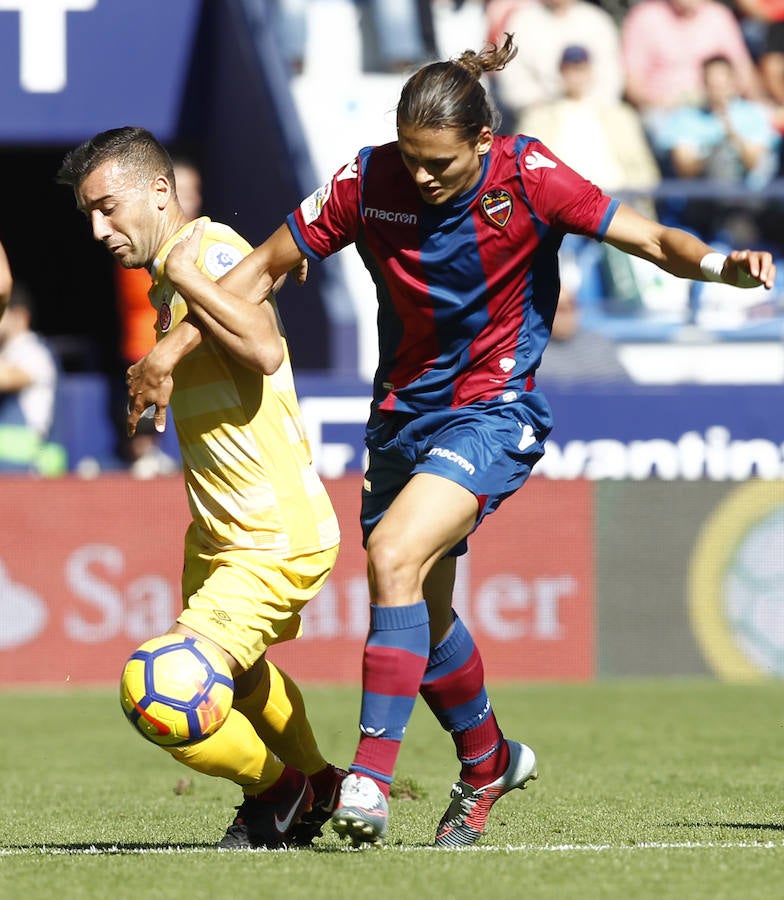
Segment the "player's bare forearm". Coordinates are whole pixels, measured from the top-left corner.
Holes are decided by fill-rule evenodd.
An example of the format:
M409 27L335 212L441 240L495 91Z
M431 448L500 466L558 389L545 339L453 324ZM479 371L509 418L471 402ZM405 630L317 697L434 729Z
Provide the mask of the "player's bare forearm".
M293 238L288 226L283 224L271 236L255 249L233 269L219 280L221 285L246 298L259 300L280 289L282 281L289 272L293 273L298 284L303 284L307 278L308 268L307 258L302 253Z
M283 348L274 309L266 302L258 303L246 301L212 280L193 265L189 267L179 267L170 276L175 286L188 305L189 312L197 318L201 326L242 363L252 369L268 374L275 372L283 360Z
M166 273L204 329L218 340L232 355L249 368L268 374L277 370L283 360L283 348L274 311L258 293L239 295L235 292L249 283L245 270L252 267L241 261L235 269L241 269L239 276L229 272L221 282L214 282L198 268L197 263L205 231L205 220L200 220L195 225L190 235L172 249L166 260Z
M218 294L213 291L195 294L185 293L186 301L204 326L232 355L249 368L267 374L275 373L283 360L283 346L274 308L270 303L249 303L220 288Z
M647 218L621 203L604 237L606 242L623 251L650 261L675 276L701 281L714 280L738 287L753 287L763 285L769 290L774 286L776 269L771 253L750 249L734 250L725 257L717 253L707 244L697 237L681 229L668 227Z
M276 280L268 270L259 267L258 262L251 253L219 279L219 283L224 289L238 297L242 297L251 302L260 303L264 302L274 288Z

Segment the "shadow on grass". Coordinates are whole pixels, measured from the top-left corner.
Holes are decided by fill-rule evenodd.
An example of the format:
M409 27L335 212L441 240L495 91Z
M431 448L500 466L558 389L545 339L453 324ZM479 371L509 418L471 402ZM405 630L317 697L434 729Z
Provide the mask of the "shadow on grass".
M144 853L174 853L180 851L196 851L237 852L220 850L211 842L189 843L185 842L169 843L131 843L109 842L94 842L92 843L74 843L62 844L52 843L7 845L0 848L0 853L11 851L52 855L58 854L105 855L139 854Z

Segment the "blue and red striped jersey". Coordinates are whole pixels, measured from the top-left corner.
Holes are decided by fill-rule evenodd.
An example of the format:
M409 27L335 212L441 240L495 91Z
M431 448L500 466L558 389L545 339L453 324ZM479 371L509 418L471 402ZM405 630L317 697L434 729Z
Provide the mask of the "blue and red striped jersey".
M379 308L379 363L374 382L374 405L383 410L417 413L503 397L509 400L530 388L532 378L548 342L559 291L558 250L565 232L603 238L618 204L575 172L534 138L519 136L496 136L489 153L482 157L481 178L473 188L442 206L423 202L412 178L404 166L396 143L366 148L288 216L287 223L302 252L319 260L354 242L375 283Z

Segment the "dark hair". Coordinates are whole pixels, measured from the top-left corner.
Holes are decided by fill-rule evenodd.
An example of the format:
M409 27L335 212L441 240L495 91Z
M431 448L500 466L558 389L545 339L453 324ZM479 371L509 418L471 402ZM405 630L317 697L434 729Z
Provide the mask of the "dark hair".
M150 184L157 176L164 174L174 186L172 161L167 151L151 133L144 128L127 126L101 132L68 153L64 158L56 178L57 182L76 188L94 170L108 161L117 160L126 168L138 176L140 180L148 180Z
M421 128L433 129L454 128L466 142L475 140L483 127L488 126L496 130L500 123L500 115L488 96L480 80L483 73L502 70L517 53L512 34L506 33L503 46L489 43L479 53L468 49L455 59L426 65L409 78L402 90L397 110L397 125L403 124Z
M712 66L721 64L733 71L734 67L732 60L727 56L723 54L714 54L702 60L702 67L703 71Z

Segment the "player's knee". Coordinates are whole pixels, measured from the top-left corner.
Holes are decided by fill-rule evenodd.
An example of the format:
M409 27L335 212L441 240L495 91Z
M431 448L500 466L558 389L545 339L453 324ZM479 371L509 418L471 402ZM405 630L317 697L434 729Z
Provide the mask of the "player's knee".
M413 554L408 552L395 541L384 537L376 538L372 534L367 546L367 559L369 582L383 592L407 589L420 578L420 564Z
M190 745L209 736L223 724L233 704L234 684L229 667L221 652L209 642L185 635L169 633L145 642L129 658L121 675L120 700L126 717L141 735L155 744L168 748Z

